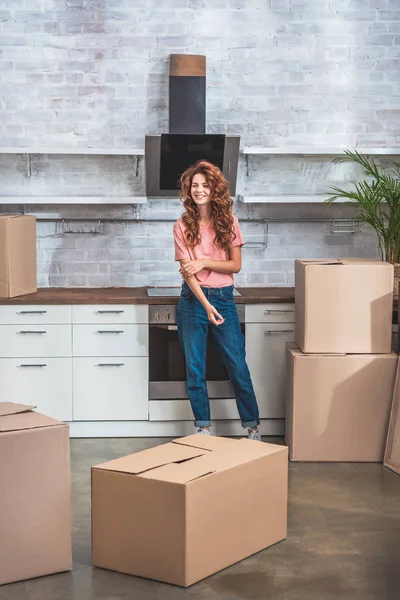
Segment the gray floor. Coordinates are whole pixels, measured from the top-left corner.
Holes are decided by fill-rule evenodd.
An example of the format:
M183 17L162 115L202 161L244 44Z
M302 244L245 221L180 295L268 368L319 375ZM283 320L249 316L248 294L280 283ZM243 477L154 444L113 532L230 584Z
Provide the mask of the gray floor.
M102 599L113 600L140 599L253 600L326 600L330 599L369 600L400 600L400 477L379 464L290 464L289 493L289 523L287 540L186 589L94 568L90 564L90 466L168 441L168 439L91 439L71 440L73 511L73 546L74 568L71 572L0 587L0 600L79 600Z

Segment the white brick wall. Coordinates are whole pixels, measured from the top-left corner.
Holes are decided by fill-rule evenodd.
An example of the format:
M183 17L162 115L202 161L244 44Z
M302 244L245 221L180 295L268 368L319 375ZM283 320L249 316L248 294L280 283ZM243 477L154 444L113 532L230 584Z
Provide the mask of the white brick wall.
M145 134L168 131L168 57L170 53L201 53L207 56L207 131L241 134L242 145L283 146L287 145L360 146L395 146L400 144L400 9L399 0L0 0L0 146L74 147L143 147ZM61 233L60 224L38 223L39 275L40 285L138 285L179 282L173 259L169 223L105 223L104 233ZM241 283L287 285L293 281L292 259L297 256L377 255L374 233L364 228L361 234L331 235L328 224L311 220L348 216L349 208L295 205L238 207L239 218L300 219L293 223L269 223L268 249L249 247L245 250L244 269L237 279ZM137 167L134 157L51 157L34 155L29 170L25 156L0 156L1 195L140 195L144 193L143 159ZM239 191L247 195L319 193L358 174L352 169L331 168L329 157L277 157L249 157L248 173L243 160L239 172ZM29 211L46 217L174 219L180 214L179 204L159 201L144 207L29 207ZM261 226L245 222L243 226L247 242L262 242ZM90 231L91 223L73 226Z

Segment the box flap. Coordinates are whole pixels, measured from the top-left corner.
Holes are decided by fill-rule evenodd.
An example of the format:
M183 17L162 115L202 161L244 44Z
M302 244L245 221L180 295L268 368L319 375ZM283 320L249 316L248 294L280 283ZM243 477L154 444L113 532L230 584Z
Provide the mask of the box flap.
M297 262L306 265L304 266L313 265L340 265L344 262L340 259L296 259L295 262Z
M0 417L2 416L9 415L26 412L37 407L33 405L27 405L10 402L0 402Z
M300 263L306 266L310 266L314 265L319 266L339 265L346 266L370 266L377 267L379 264L379 267L385 266L389 269L394 268L391 264L378 258L338 258L336 259L296 259L295 263L296 262Z
M218 448L212 451L179 464L169 464L149 471L141 475L142 477L182 484L186 484L205 476L225 470L268 455L287 450L285 446L257 442L246 439L234 440L209 436L200 435L191 437L206 437L229 442L226 444L217 442Z
M186 484L192 481L215 472L215 468L208 462L202 462L198 460L204 458L208 455L203 455L181 463L171 463L140 474L141 477L145 478L171 482L172 483Z
M301 354L301 351L298 345L294 342L287 342L287 347L293 355L300 354Z
M209 450L233 448L237 444L238 440L229 438L219 437L213 435L195 434L189 436L176 439L172 441L173 444L177 444L187 446Z
M206 454L208 451L204 449L193 448L186 446L182 446L172 443L168 443L120 458L98 465L92 468L138 474L172 463L179 463Z
M30 410L29 411L3 416L0 417L0 432L8 432L22 430L27 430L37 428L53 426L66 425L63 422Z
M3 220L19 218L24 218L30 215L14 214L7 214L3 215L0 215L0 219Z

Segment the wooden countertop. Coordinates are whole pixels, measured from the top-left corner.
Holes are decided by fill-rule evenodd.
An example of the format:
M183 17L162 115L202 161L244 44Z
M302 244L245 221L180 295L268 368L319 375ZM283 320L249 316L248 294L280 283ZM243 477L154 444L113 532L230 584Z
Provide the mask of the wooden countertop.
M177 304L179 297L163 296L152 297L147 295L145 287L132 288L114 287L107 288L39 288L36 293L10 298L0 298L0 305L8 304L15 304L19 305L30 304L42 305L47 304ZM241 296L235 297L236 303L240 304L275 303L281 303L294 302L294 287L258 287L246 288L238 287Z

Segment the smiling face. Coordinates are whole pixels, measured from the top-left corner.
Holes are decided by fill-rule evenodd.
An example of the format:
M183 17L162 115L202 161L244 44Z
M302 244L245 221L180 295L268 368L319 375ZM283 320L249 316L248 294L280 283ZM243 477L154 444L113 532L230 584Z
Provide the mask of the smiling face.
M206 205L211 201L210 197L211 187L206 178L203 174L197 172L193 177L190 190L191 196L196 205L200 207Z

